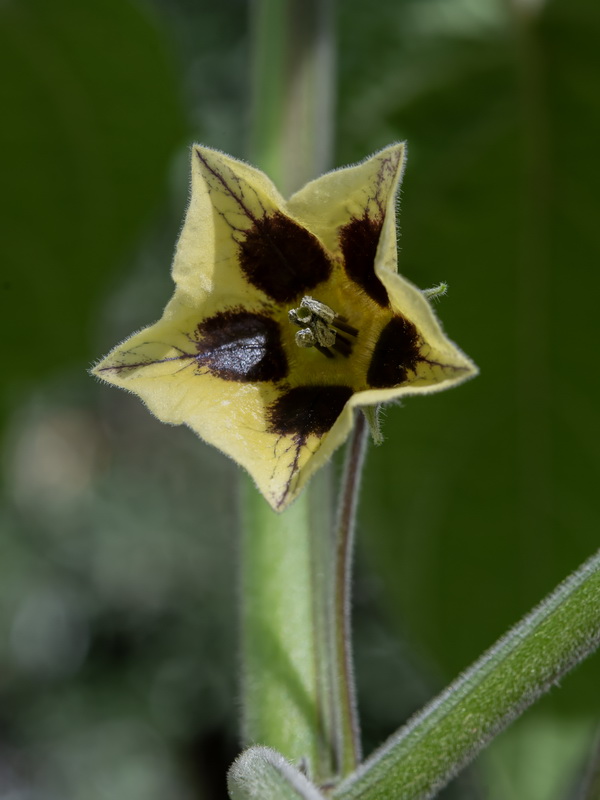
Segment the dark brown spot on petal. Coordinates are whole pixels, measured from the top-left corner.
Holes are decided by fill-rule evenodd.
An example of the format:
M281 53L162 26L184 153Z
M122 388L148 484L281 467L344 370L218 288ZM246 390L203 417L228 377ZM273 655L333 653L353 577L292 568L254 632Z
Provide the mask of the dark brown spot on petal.
M349 386L341 385L306 385L293 388L281 396L270 406L268 414L270 432L282 435L295 435L302 444L310 434L321 436L331 429L353 392Z
M367 383L374 388L387 388L404 383L407 379L407 370L415 370L417 363L420 359L419 344L419 336L416 328L412 323L402 316L398 315L392 318L382 330L373 353L367 374Z
M279 212L257 219L252 227L245 232L243 241L239 243L241 267L251 283L277 302L290 302L327 279L331 272L331 262L316 237L307 230Z
M375 302L384 307L388 306L389 302L386 289L375 273L375 258L383 223L383 218L373 219L366 214L361 218L354 218L340 230L340 245L344 256L346 272L349 278L359 285Z
M216 314L198 325L196 334L198 355L196 357L198 364L209 369L215 375L226 380L235 380L244 382L265 381L279 381L288 374L288 364L281 342L279 325L268 316L244 311L230 310Z

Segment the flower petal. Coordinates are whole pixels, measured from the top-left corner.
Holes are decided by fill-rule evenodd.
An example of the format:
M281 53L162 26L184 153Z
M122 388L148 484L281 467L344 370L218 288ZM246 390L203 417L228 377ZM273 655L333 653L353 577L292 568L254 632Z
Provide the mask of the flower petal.
M435 391L457 383L477 373L473 363L445 336L424 294L397 273L395 198L404 163L404 146L397 143L358 165L327 174L300 191L286 204L264 173L212 149L195 146L192 155L192 196L172 267L176 290L160 321L139 332L113 350L93 371L98 377L136 393L159 419L172 424L184 423L247 469L270 504L281 511L296 497L311 476L349 435L354 407L380 403L407 394ZM298 307L309 309L307 322L320 347L299 347L297 336Z
M173 276L178 286L182 301L194 306L212 298L219 302L258 296L276 302L291 302L327 279L331 271L331 263L316 236L282 212L285 203L269 179L261 172L244 163L209 148L194 146L192 156L192 189L190 203L177 248L173 266Z
M355 283L373 300L381 306L387 306L387 294L375 269L376 259L387 269L396 270L395 197L401 179L405 157L405 143L397 143L379 152L360 164L334 171L308 184L290 199L287 208L304 225L315 232L330 251L342 255L346 276ZM381 239L384 227L387 235ZM393 240L393 249L388 245Z
M381 330L373 347L366 377L367 388L354 395L351 405L367 405L383 403L407 395L440 391L449 388L473 377L479 372L476 365L446 336L430 304L421 291L400 275L382 270L381 276L388 293L393 314Z
M106 381L137 394L159 419L170 424L186 424L208 442L219 448L248 470L267 499L279 511L297 496L310 476L345 438L351 426L350 413L343 413L354 390L349 386L308 384L291 388L284 380L289 366L281 344L277 322L265 315L235 308L220 313L197 324L192 312L179 317L177 326L164 319L134 335L116 348L93 369L94 374ZM316 457L324 441L329 442L320 457Z

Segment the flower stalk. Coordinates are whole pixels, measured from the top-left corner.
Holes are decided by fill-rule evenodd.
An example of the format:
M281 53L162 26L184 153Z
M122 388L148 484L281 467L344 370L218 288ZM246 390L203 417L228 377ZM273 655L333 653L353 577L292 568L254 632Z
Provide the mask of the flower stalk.
M356 514L368 435L367 418L360 412L355 412L356 420L352 436L347 446L346 459L341 485L335 536L334 631L336 646L336 670L339 686L337 754L340 776L347 775L357 767L361 759L360 727L356 702L353 669L351 626L351 588Z

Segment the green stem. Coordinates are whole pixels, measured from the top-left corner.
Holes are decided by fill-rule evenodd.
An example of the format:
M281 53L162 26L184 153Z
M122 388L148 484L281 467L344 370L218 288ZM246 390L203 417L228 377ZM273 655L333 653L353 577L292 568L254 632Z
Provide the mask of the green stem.
M600 644L600 551L561 585L441 695L426 707L365 762L353 775L335 789L332 796L337 800L424 800L432 797L488 744L492 738Z
M229 770L228 777L228 790L232 800L325 800L324 795L307 779L305 775L284 759L280 753L265 747L251 747L240 755Z
M321 549L331 530L330 495L326 479L321 477L283 514L275 514L248 480L243 494L242 587L242 682L243 738L245 744L262 744L274 748L295 764L303 764L313 780L319 782L329 780L334 772L326 683L329 645L323 611L319 558L314 546Z
M254 62L251 135L249 147L252 163L262 167L286 197L310 180L330 168L333 136L334 63L333 0L255 0L252 24L254 47Z
M244 742L272 746L293 763L301 764L316 783L327 783L337 777L338 759L336 741L338 706L335 629L332 633L330 597L334 583L335 553L332 532L331 471L323 469L292 507L280 515L275 514L247 481L243 495L242 599L242 697ZM286 196L328 168L332 137L333 53L331 0L257 0L254 5L253 25L255 56L251 161L267 172Z
M351 628L350 603L356 510L368 436L367 420L361 412L355 412L355 425L352 436L347 448L346 460L340 493L340 500L336 525L335 550L336 556L334 598L334 631L336 646L336 666L338 694L337 705L338 721L336 733L336 746L338 773L344 777L356 768L361 758L360 733L355 694L351 642Z

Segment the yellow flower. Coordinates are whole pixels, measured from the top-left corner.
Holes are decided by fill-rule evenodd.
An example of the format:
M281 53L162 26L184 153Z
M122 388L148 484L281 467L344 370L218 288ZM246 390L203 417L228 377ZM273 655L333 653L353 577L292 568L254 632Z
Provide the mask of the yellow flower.
M285 201L263 172L217 151L199 146L193 147L191 199L173 263L174 294L159 321L123 342L93 369L95 376L138 394L159 419L174 424L184 423L247 469L269 503L279 511L291 503L314 473L346 439L352 427L354 407L375 405L407 395L446 389L476 374L476 367L444 334L424 294L397 273L395 199L404 164L405 149L402 143L387 147L360 164L325 174Z

